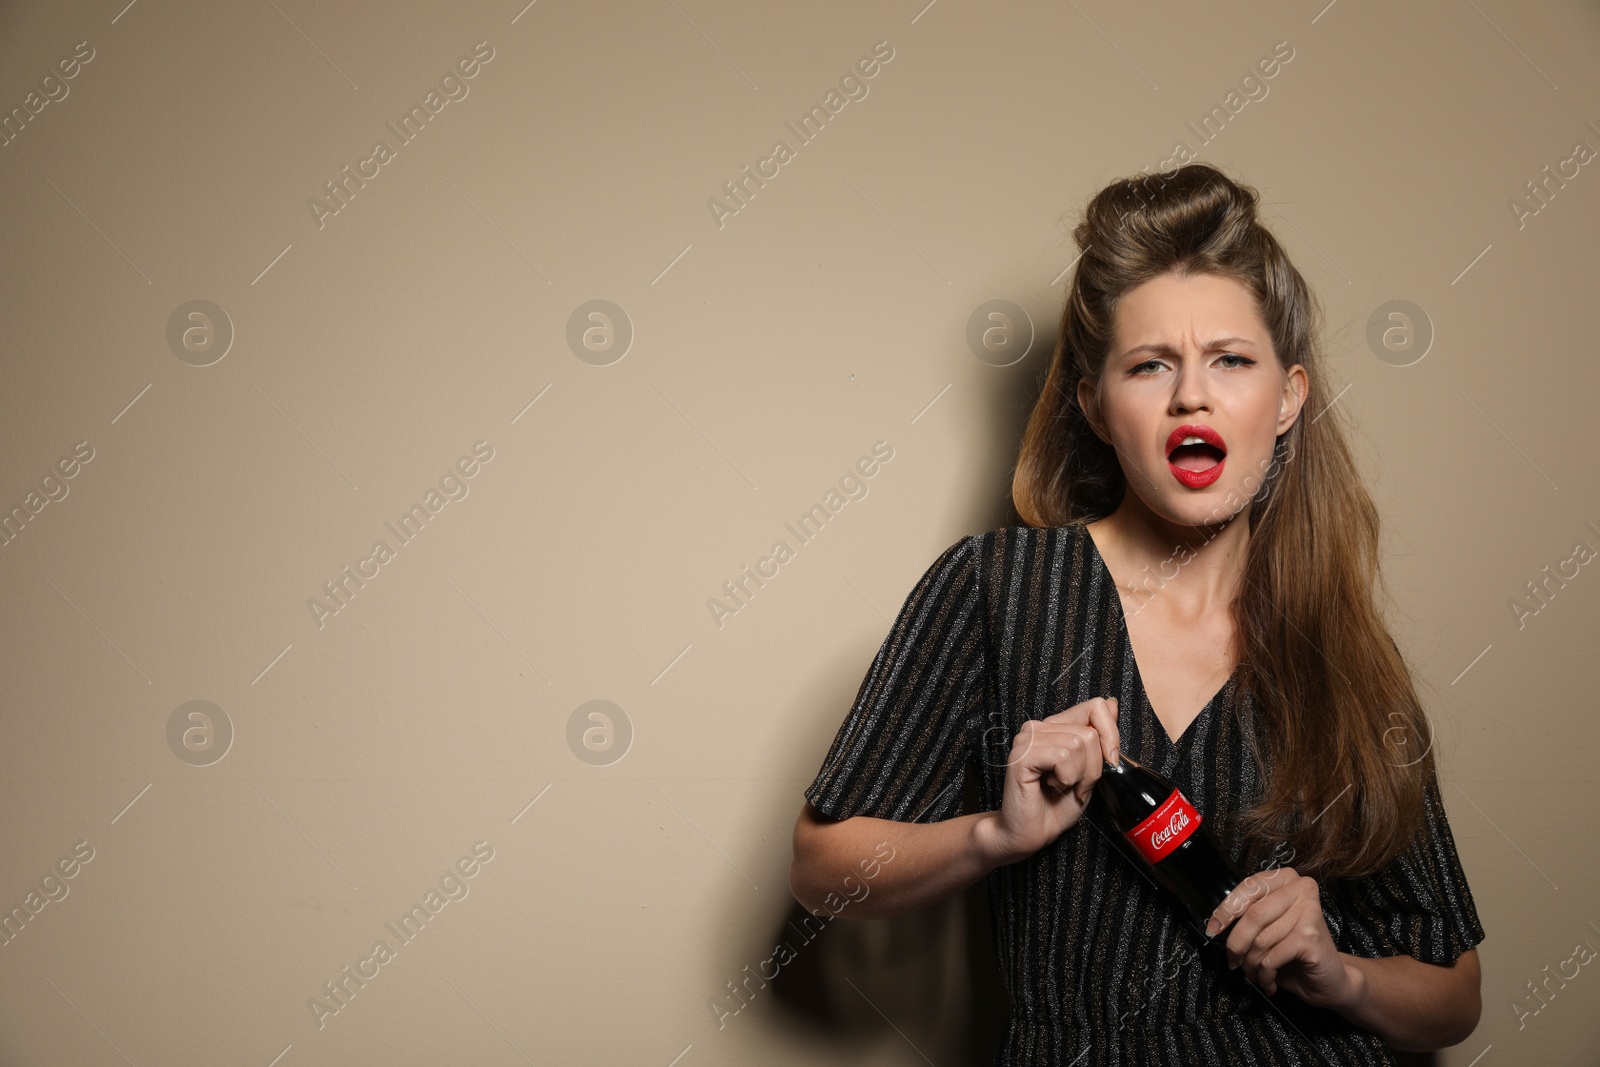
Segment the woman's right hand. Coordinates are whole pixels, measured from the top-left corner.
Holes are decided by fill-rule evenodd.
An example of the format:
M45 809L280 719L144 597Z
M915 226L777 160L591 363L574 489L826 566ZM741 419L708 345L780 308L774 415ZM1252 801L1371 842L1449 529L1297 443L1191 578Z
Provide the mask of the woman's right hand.
M1120 747L1116 698L1096 697L1040 720L1028 720L1015 735L1008 758L1001 809L993 814L988 841L1001 863L1017 862L1044 847L1077 822L1087 805L1104 763L1117 761Z

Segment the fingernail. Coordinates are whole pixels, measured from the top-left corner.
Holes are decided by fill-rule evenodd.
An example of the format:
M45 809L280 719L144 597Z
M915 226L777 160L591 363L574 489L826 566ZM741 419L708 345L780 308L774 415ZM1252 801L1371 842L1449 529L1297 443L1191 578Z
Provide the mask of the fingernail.
M1220 929L1220 923L1214 917L1207 920L1206 927L1207 937L1214 936Z

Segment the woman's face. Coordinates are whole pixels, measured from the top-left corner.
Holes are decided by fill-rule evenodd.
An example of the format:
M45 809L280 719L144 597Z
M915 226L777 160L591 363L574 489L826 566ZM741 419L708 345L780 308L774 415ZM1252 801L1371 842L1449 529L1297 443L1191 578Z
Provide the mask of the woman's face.
M1222 523L1241 513L1262 485L1272 461L1276 437L1293 425L1307 394L1307 377L1303 366L1281 368L1251 292L1233 279L1207 274L1181 276L1169 272L1126 293L1116 312L1111 349L1099 382L1079 381L1078 399L1099 435L1115 447L1129 487L1151 511L1175 525L1200 526Z

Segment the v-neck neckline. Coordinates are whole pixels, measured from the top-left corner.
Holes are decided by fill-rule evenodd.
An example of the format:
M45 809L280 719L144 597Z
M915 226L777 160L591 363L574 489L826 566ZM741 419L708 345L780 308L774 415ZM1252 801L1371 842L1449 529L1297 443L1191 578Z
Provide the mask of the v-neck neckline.
M1123 651L1132 667L1140 698L1140 705L1154 723L1157 733L1173 748L1179 748L1196 733L1200 722L1208 718L1213 707L1234 685L1240 673L1240 665L1236 664L1232 672L1176 738L1172 737L1151 704L1133 646L1117 583L1086 523L1073 523L1087 543L1088 550L1102 575L1109 590L1109 599L1115 610Z

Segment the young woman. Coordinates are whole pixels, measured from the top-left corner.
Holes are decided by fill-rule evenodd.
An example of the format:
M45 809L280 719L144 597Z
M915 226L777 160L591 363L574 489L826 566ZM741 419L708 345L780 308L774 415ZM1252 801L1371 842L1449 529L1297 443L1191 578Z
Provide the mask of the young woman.
M996 1064L1393 1064L1389 1048L1428 1050L1464 1041L1480 1019L1479 922L1441 800L1428 721L1378 604L1378 517L1351 456L1317 351L1315 303L1303 279L1257 216L1255 191L1200 163L1161 176L1113 182L1091 201L1074 235L1082 252L1067 295L1059 340L1023 441L1012 492L1025 524L962 538L934 560L905 601L817 775L795 828L791 888L813 912L886 840L895 851L849 916L884 917L924 907L985 877L1013 1018ZM1201 932L1137 864L1094 793L1104 763L1125 753L1176 782L1248 875Z

